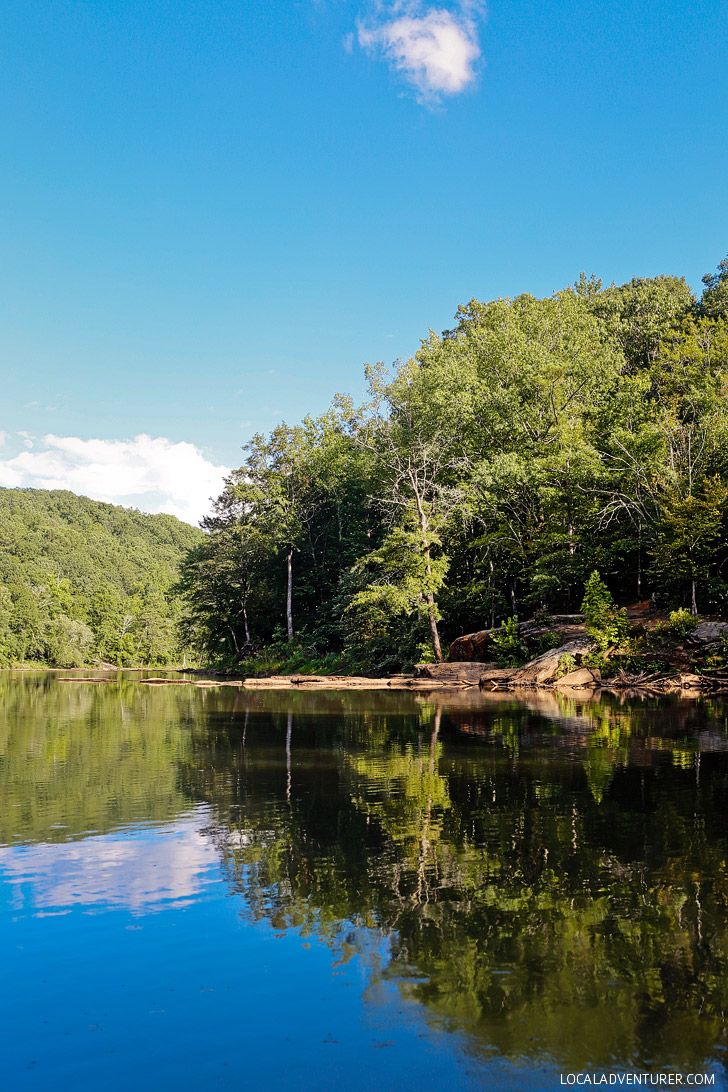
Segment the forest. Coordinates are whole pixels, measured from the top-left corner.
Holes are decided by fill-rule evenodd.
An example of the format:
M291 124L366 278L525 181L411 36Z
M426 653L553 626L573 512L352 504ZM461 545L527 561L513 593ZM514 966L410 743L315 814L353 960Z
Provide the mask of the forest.
M201 531L168 515L146 515L137 511L95 501L62 490L0 489L0 665L45 664L70 667L101 661L120 666L179 663L185 658L179 623L183 603L175 589L182 557L205 537Z
M728 258L707 276L699 298L681 277L635 278L619 287L582 274L576 283L541 300L529 294L460 306L452 329L428 334L413 357L388 368L381 364L366 366L368 394L363 406L338 394L325 414L254 437L203 525L206 533L183 562L180 590L187 604L179 623L186 642L203 662L261 670L399 670L421 659L440 660L453 637L532 615L579 611L590 575L598 572L617 605L639 602L703 615L724 613L728 599L726 518L728 514Z
M663 276L607 286L583 273L574 285L541 300L529 294L460 306L452 329L429 333L411 359L366 366L367 396L363 405L337 394L326 413L254 436L199 531L167 515L148 515L59 491L0 489L0 665L40 663L71 667L99 661L124 666L199 664L254 673L277 671L393 672L446 656L448 643L461 634L502 625L505 636L515 633L512 619L578 612L594 572L617 605L641 603L694 615L724 614L728 606L728 257L705 280L699 299L681 277Z

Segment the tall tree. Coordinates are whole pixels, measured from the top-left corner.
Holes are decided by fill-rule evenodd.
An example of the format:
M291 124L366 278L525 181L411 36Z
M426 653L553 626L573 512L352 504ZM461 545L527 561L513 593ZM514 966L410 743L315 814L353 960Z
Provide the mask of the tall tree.
M426 397L419 379L417 362L412 360L400 366L390 379L380 367L367 370L370 398L362 416L359 442L375 456L378 469L377 500L390 514L391 531L385 547L371 555L373 561L382 563L383 581L372 585L355 600L358 606L370 605L377 594L406 613L423 608L426 615L434 657L438 663L443 657L438 627L439 613L435 597L444 580L448 561L441 549L441 531L463 498L456 478L460 432L451 421L437 419ZM411 558L401 571L398 596L391 594L396 585L390 579L398 566L386 563L393 548L403 562L410 555L420 562L412 564Z

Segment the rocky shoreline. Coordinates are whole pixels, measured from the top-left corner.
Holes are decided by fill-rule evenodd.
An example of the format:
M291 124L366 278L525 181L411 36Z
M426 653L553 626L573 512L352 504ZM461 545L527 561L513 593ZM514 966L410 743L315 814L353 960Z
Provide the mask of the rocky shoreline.
M673 652L674 666L653 671L646 670L632 673L616 667L613 674L604 674L587 663L596 648L595 642L587 635L579 616L564 616L543 630L552 633L557 622L559 635L566 640L519 667L503 667L473 658L485 650L491 630L462 637L450 647L450 661L438 664L418 664L412 674L379 679L347 676L295 675L245 679L241 685L249 689L366 689L459 690L477 688L489 692L514 692L537 689L568 693L605 690L618 692L637 691L659 695L670 694L728 693L728 668L696 668L695 660L720 644L728 623L721 621L703 621ZM522 624L524 632L539 636L541 629L534 622Z
M599 657L607 669L601 671L593 666L596 643L587 635L578 615L551 620L551 627L542 631L562 640L560 644L534 657L523 666L506 667L479 659L492 645L492 630L460 637L451 647L449 661L437 664L423 663L415 666L413 673L383 677L301 674L267 676L195 678L201 672L190 670L191 678L149 677L138 681L145 686L187 685L203 688L226 686L254 690L350 690L465 691L495 693L514 693L537 690L596 696L599 691L624 692L629 691L660 695L673 694L728 693L728 666L706 667L706 654L720 647L728 631L728 621L703 621L681 640L663 648L660 654L663 662L653 670L628 672L616 664L610 673L609 655ZM531 622L519 625L519 633L538 638L543 628ZM108 682L108 677L66 676L58 680L64 682Z
M414 674L380 678L334 675L308 675L304 674L232 679L176 679L153 677L137 680L143 686L190 686L201 688L230 687L249 690L337 690L441 692L458 691L523 694L530 691L547 691L593 698L601 691L622 692L630 691L663 695L680 693L687 696L703 693L728 693L728 670L699 674L688 672L646 672L631 674L621 671L614 676L602 677L599 671L586 667L579 667L559 677L543 677L547 667L534 661L522 668L503 668L487 664L442 663L417 665ZM58 678L60 682L95 683L114 681L103 677L67 676Z

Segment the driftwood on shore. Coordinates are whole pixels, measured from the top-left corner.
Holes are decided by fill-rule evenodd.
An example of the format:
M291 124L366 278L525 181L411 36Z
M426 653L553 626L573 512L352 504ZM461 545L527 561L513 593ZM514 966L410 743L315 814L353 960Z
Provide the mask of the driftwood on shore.
M394 676L387 678L374 678L350 676L300 675L292 676L275 676L260 678L246 678L241 685L247 689L300 689L311 690L342 689L377 690L407 690L432 691L446 688L463 689L478 683L474 681L455 678L431 678L419 676Z
M83 677L74 676L70 677L58 677L57 681L62 682L73 682L96 683L106 683L112 680L106 677Z

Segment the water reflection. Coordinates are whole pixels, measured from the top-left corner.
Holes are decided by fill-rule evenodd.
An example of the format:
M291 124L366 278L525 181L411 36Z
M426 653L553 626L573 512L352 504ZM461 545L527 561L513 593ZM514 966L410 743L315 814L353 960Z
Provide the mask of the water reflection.
M0 691L8 714L0 748L0 868L16 892L40 909L104 904L142 910L198 897L220 867L243 919L327 939L341 960L355 954L367 965L372 998L386 985L421 1007L431 1024L465 1034L473 1055L576 1071L592 1065L701 1070L724 1056L728 1007L728 771L726 707L712 700L590 699L564 695L531 695L524 702L470 693L421 699L411 694L328 694L146 689L131 681L63 691L56 682ZM158 827L119 829L144 818Z
M193 790L211 801L222 819L215 835L230 882L241 894L248 914L265 916L279 927L301 927L342 943L341 922L376 928L392 942L386 976L398 980L402 993L423 1003L434 1022L469 1031L474 1050L579 1069L585 1065L697 1066L722 1055L728 999L726 908L728 904L725 827L727 774L723 711L712 704L613 702L585 707L564 699L547 703L494 702L488 708L425 703L409 716L375 715L363 710L338 728L342 738L324 740L315 715L298 717L293 734L291 778L283 766L284 726L274 717L249 725L244 755L235 729L214 738L215 759L198 761ZM220 769L228 770L224 792L219 787Z
M134 828L59 844L40 843L19 848L0 847L0 871L11 885L13 908L18 912L69 909L77 906L113 909L121 908L140 914L171 906L182 907L217 878L217 853L202 831L209 821L207 810L199 806L190 815L164 827Z

